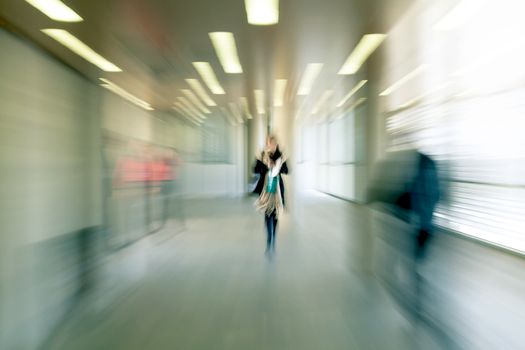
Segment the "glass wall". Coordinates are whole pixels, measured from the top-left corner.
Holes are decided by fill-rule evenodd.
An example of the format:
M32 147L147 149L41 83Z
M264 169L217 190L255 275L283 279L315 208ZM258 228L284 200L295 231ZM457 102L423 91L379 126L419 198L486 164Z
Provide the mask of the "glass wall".
M357 135L357 130L361 128L366 111L364 104L335 116L321 123L312 123L301 126L301 138L299 154L300 163L306 164L307 173L304 177L311 181L308 187L348 200L359 201L356 189L356 173L359 165L356 160L364 158L364 135ZM363 154L358 155L359 151Z
M461 1L445 8L437 3L418 7L394 28L389 36L386 66L390 67L381 86L385 88L399 82L395 91L382 97L383 114L388 136L388 151L416 147L438 160L444 183L444 196L437 215L437 222L446 228L504 247L525 252L525 143L522 138L525 127L525 72L522 67L525 57L524 23L521 15L524 9L523 3L518 1L489 2ZM420 34L417 38L410 34L415 31Z

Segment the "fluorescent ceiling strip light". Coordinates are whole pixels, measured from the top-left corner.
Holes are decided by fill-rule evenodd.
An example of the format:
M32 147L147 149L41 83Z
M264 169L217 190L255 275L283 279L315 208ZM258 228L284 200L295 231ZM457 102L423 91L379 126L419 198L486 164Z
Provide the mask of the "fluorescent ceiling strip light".
M256 109L258 114L264 114L265 112L265 108L264 104L265 99L265 95L263 90L254 90L255 99L256 105Z
M198 126L200 126L202 122L200 120L196 120L185 112L181 104L179 103L175 103L175 106L174 104L173 109L180 113L184 118Z
M366 102L366 97L362 97L356 101L349 107L335 118L332 118L335 120L343 118L346 114L352 111Z
M193 121L195 121L199 123L202 123L202 121L198 118L193 115L182 103L178 102L177 102L173 105L177 108L178 108L185 117Z
M245 0L245 5L247 16L248 23L254 25L273 25L278 23L279 19L279 0Z
M287 84L287 80L283 79L278 79L275 81L274 92L274 107L282 107L284 103L284 96Z
M65 30L59 29L42 29L42 32L54 39L75 53L91 63L95 65L101 69L107 72L121 72L122 70L118 67L101 56L89 47L74 36Z
M181 91L197 108L204 113L209 114L212 112L207 108L204 105L191 90L187 89L182 89Z
M359 70L362 65L367 59L386 38L386 34L365 34L349 56L338 73L338 74L343 75L348 75L355 74Z
M346 113L350 112L358 107L364 103L367 99L368 98L360 98L355 102L347 109L336 118L334 119L340 119L344 117Z
M101 86L111 91L132 103L144 109L149 110L154 110L149 103L133 95L122 88L116 84L107 79L100 78L98 79L104 83Z
M418 75L425 71L428 67L428 65L424 64L423 64L418 67L393 84L389 87L379 94L379 96L387 96L398 89L403 85Z
M415 105L422 100L420 99L422 98L416 98L418 97L411 99L406 102L399 105L398 109L403 109L411 107Z
M337 105L337 107L341 107L342 106L359 90L367 83L367 80L362 80L343 98Z
M225 91L219 83L215 74L211 66L208 62L193 62L193 65L200 75L205 83L213 94L219 94L217 95L225 94Z
M248 100L246 97L242 97L240 98L242 107L245 114L248 120L249 119L253 119L253 117L250 112L249 107Z
M319 74L323 66L323 63L312 63L307 65L307 67L303 75L303 77L300 83L297 95L308 95L310 92L314 82Z
M182 112L188 116L194 117L191 112L191 111L188 110L186 106L185 106L180 102L175 102L174 105L180 109L182 110Z
M190 114L198 119L205 119L206 117L199 112L185 97L180 96L176 98L182 103L182 105L186 107L186 111Z
M363 97L363 98L358 99L355 103L350 106L346 111L347 112L351 111L358 107L366 101L367 99Z
M216 106L216 104L209 96L202 85L199 80L195 79L186 79L186 81L200 98L202 99L207 106Z
M50 18L56 21L65 22L79 22L83 21L82 17L81 17L74 11L62 2L58 0L25 0L27 2Z
M200 113L190 102L187 98L181 96L177 97L177 98L184 107L187 113L193 116L198 119L203 119L202 115Z
M215 49L216 53L223 68L226 73L232 73L234 74L243 73L242 67L239 60L235 39L233 33L229 32L213 32L209 34L210 38Z
M237 122L242 123L243 123L243 119L236 103L232 102L230 102L229 105L233 116L236 118Z
M134 104L139 107L150 111L154 110L149 104L132 96L125 91L118 87L108 84L104 83L99 85L114 93Z
M328 90L326 91L325 91L316 104L313 110L312 109L312 114L316 114L318 113L320 109L326 101L333 93L333 91L332 90Z

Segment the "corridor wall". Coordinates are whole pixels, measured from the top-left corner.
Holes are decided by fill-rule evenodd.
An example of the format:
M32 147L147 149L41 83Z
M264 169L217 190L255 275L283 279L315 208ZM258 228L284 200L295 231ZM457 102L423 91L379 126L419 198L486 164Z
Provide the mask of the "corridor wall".
M41 342L66 312L71 301L82 286L81 242L87 231L101 225L101 207L100 144L98 118L98 88L71 70L22 40L0 29L0 97L1 101L0 124L1 191L2 195L0 215L1 228L0 243L0 349L33 349Z
M137 187L130 205L125 211L121 204L127 200L118 196L113 187L115 164L121 151L129 145L138 144L151 148L176 148L183 160L180 178L185 194L214 195L241 194L245 183L243 175L245 165L242 156L245 140L242 126L221 125L227 157L206 163L203 154L207 146L200 130L171 111L145 111L100 87L20 36L0 28L0 123L1 157L0 191L2 195L0 217L0 349L34 349L40 346L78 300L84 291L97 283L95 270L99 258L150 233L147 215L147 189Z

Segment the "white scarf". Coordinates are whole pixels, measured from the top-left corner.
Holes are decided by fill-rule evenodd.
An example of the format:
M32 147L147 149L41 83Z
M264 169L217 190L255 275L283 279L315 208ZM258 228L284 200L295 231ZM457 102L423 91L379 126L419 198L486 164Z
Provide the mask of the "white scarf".
M264 185L263 189L260 195L255 204L258 210L263 212L268 215L275 211L277 215L281 211L282 207L282 196L280 187L280 183L277 184L277 188L275 193L269 193L266 191L268 184L269 178L277 176L280 174L281 168L285 161L283 155L277 159L272 167L270 167L271 162L272 163L268 152L264 152L262 156L262 161L266 164L268 168L268 172L265 176Z

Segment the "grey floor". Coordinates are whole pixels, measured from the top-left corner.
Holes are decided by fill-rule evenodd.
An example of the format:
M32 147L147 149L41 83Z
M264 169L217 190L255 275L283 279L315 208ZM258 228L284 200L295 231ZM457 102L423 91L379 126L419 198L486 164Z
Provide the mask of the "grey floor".
M370 247L362 208L327 196L308 194L296 199L293 213L288 213L280 219L276 255L270 260L264 255L265 235L261 215L254 211L252 200L229 199L193 200L186 205L186 231L177 232L177 223L173 222L165 229L113 254L104 263L98 287L82 300L45 348L74 350L79 349L99 350L134 349L431 349L438 348L430 335L406 318L373 275L368 272L369 263L366 258Z

